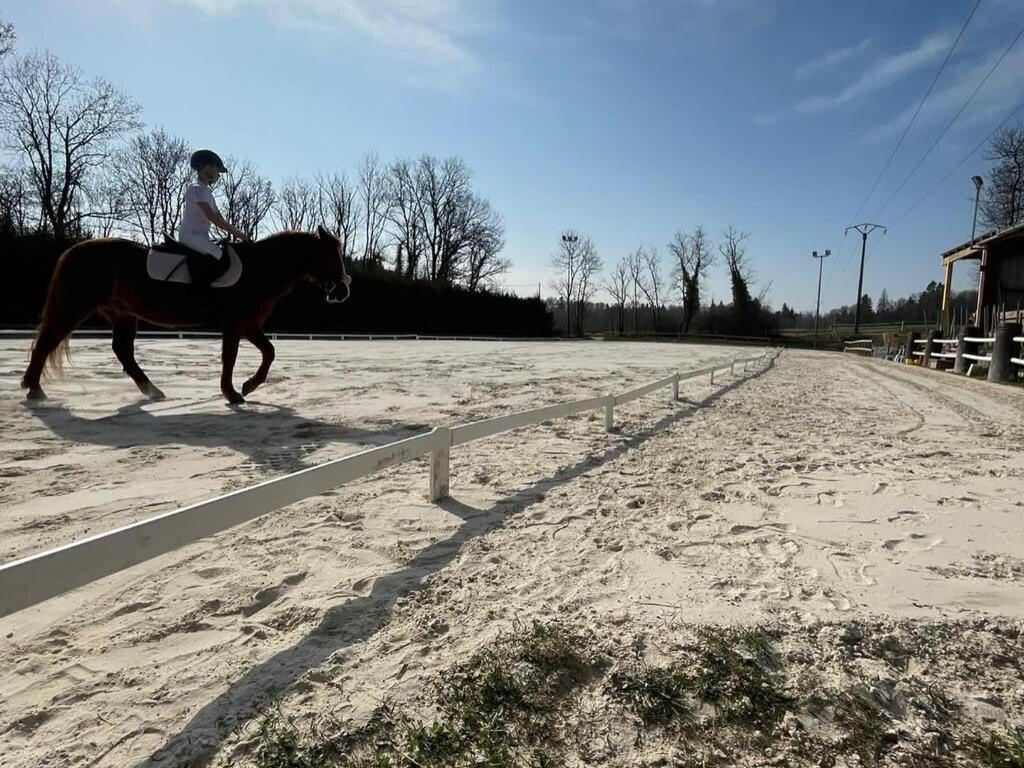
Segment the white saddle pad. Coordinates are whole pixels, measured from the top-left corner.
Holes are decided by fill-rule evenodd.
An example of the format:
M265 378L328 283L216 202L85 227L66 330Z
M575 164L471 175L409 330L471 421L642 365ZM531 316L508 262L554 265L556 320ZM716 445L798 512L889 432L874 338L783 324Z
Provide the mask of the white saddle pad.
M180 254L162 251L157 249L149 249L147 256L147 272L150 278L158 281L191 284L192 280L186 264L186 257ZM242 264L236 253L234 248L229 245L228 252L230 263L225 273L211 283L211 287L220 288L232 287L237 283L242 273Z

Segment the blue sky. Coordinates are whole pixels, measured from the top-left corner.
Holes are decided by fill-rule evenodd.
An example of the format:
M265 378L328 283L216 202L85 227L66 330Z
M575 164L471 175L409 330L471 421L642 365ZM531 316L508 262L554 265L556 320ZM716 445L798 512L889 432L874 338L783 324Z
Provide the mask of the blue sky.
M761 286L771 282L771 303L813 309L817 275L811 250L833 250L825 266L822 306L853 303L860 238L843 235L952 43L975 0L890 0L879 2L752 0L596 0L581 3L478 0L7 0L3 14L17 25L20 51L45 47L89 74L107 77L142 103L146 122L228 155L250 158L270 178L352 168L368 149L385 157L460 154L475 172L477 188L506 217L507 254L516 266L505 282L522 293L550 291L547 261L562 228L575 227L593 237L607 266L638 245L658 246L668 263L666 244L676 229L704 225L715 238L730 224L750 233L749 252ZM869 243L865 291L903 295L941 278L939 252L970 237L973 198L970 176L988 169L979 153L906 217L899 217L1024 98L1024 40L1014 48L924 165L887 206L890 196L1024 23L1024 0L984 0L888 172L857 219L894 225ZM709 282L710 296L727 299L727 281L720 265ZM969 281L964 268L956 287Z

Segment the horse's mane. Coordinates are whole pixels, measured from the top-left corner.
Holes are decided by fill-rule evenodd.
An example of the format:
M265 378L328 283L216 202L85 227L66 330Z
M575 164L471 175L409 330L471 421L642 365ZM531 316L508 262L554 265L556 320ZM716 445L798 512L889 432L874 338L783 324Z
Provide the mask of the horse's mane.
M293 237L302 236L310 238L315 238L317 233L298 230L283 230L278 232L268 235L259 239L257 242L271 241Z

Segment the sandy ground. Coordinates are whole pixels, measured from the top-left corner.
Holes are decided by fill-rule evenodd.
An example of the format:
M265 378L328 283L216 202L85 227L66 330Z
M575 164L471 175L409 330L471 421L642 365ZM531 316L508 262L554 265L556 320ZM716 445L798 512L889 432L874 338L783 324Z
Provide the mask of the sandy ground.
M618 433L606 435L600 414L583 415L454 449L451 499L437 506L426 503L427 466L416 461L288 508L0 621L0 765L137 766L203 764L245 743L240 727L274 700L289 711L360 718L386 695L411 697L425 679L468 655L515 620L558 615L626 634L670 621L804 625L834 620L1024 618L1024 391L848 357L785 352L771 368L749 376L683 383L681 403L668 403L667 390L617 409ZM221 404L216 386L217 344L204 342L142 341L139 360L170 400L143 404L103 342L77 342L70 379L48 385L49 403L29 409L17 389L27 343L7 341L0 348L0 559L5 561L439 424L458 423L532 406L621 390L666 374L750 353L727 347L588 343L282 342L269 382L240 410ZM997 720L1019 702L986 702ZM244 353L238 380L256 365L256 354Z

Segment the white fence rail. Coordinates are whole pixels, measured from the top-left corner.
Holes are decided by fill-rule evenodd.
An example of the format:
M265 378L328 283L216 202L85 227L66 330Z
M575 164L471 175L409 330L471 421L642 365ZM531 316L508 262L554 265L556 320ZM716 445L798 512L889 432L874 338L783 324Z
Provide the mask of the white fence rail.
M863 339L859 340L844 341L843 352L850 352L863 353L873 357L874 351L873 341L870 339Z
M549 420L604 408L606 430L613 427L614 407L671 384L673 400L678 398L678 382L713 373L743 364L744 368L774 358L779 352L768 348L761 355L739 359L680 374L676 373L618 396L610 394L487 419L453 427L438 427L427 433L363 451L209 500L156 516L15 561L0 566L0 618L293 503L430 453L430 499L435 502L449 495L449 455L452 447L521 427L539 424Z
M399 334L378 333L374 334L341 334L319 333L271 332L266 335L273 341L284 340L303 340L378 341L382 340L451 341L553 342L570 340L562 337L519 337L447 335ZM138 338L171 339L218 339L223 335L219 332L203 331L172 331L144 330L137 333ZM72 333L73 338L108 338L112 336L110 329L79 329ZM31 329L0 329L0 338L26 339L34 336L35 331Z

